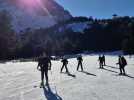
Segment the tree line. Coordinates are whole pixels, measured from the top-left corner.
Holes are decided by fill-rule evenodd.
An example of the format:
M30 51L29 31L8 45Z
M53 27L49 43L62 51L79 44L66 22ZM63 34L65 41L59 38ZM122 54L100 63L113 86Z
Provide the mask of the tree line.
M124 16L118 16L114 14L112 19L97 19L90 17L74 17L69 20L65 22L61 22L49 28L45 29L42 28L34 30L28 28L25 30L20 32L19 34L15 32L12 28L11 20L12 20L9 14L5 11L1 11L0 14L0 59L6 59L25 58L36 57L42 54L44 51L52 55L56 55L73 54L82 52L87 51L93 51L91 52L100 51L108 51L119 50L123 50L125 54L133 54L134 52L134 17ZM86 25L90 27L84 29L83 32L74 32L74 30L70 28L67 28L67 25L74 23L84 23L84 22L89 24Z

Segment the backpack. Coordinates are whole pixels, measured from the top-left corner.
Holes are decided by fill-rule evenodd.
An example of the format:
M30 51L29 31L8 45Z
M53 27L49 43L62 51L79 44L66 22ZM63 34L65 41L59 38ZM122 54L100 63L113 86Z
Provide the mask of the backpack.
M121 59L124 66L128 65L127 64L127 62L125 58L123 56Z

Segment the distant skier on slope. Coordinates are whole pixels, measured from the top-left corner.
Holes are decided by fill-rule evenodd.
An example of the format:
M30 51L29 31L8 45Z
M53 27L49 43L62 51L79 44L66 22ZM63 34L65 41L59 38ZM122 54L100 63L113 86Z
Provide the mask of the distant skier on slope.
M105 61L105 55L103 55L102 58L103 62L103 66L106 66Z
M44 55L38 59L38 64L37 69L41 71L41 86L44 86L44 75L45 73L46 83L47 86L48 82L48 70L51 70L51 62L50 57L46 56L46 54L42 54Z
M77 57L78 64L77 67L77 72L79 70L79 66L81 66L81 71L83 71L83 67L82 63L83 61L82 56L81 56Z
M103 60L102 56L99 55L98 62L99 60L99 66L101 67L98 67L103 69Z
M63 64L61 68L61 72L60 70L61 74L64 67L65 67L66 71L66 73L69 73L67 66L68 62L69 61L65 58L64 57L61 61Z
M125 68L125 67L127 64L127 62L124 56L120 56L119 54L118 63L116 64L119 64L120 73L118 74L122 75L126 75Z

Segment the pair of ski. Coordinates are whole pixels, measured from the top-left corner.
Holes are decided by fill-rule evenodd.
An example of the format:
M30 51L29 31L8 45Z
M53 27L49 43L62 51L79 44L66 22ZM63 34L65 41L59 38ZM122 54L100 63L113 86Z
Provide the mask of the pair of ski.
M45 86L48 87L49 85L49 83L46 83L44 86L44 83L40 83L40 88L45 88Z
M50 85L49 84L45 84L44 86L44 83L40 83L40 85L39 86L35 85L34 88L39 88L37 87L41 88L45 88L46 85L46 87Z

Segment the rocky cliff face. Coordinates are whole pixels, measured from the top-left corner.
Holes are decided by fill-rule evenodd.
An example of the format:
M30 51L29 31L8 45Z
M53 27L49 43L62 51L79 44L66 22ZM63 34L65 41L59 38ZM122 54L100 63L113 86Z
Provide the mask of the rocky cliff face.
M59 22L60 21L64 21L70 19L72 17L70 13L67 11L61 6L53 0L0 0L0 11L5 10L11 15L11 19L12 27L16 32L19 32L24 30L28 28L32 29L45 28L49 27Z

